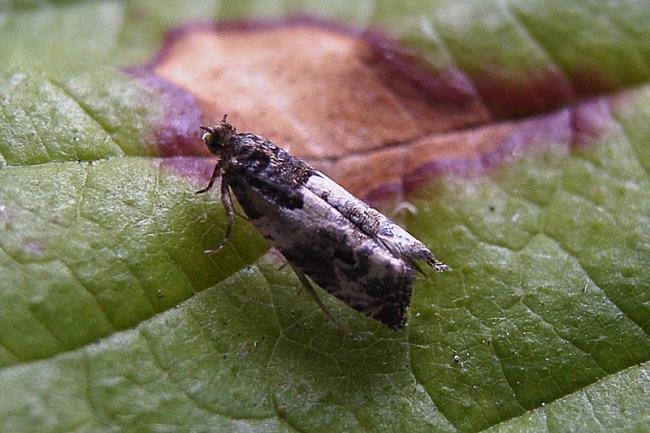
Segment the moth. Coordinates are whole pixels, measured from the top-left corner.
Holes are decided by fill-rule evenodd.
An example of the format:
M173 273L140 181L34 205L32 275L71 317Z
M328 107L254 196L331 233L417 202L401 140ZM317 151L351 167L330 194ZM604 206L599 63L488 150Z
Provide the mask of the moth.
M305 290L312 296L327 316L336 324L331 314L319 298L311 284L310 279L352 308L381 322L394 329L404 327L416 271L421 271L416 261L421 259L435 271L445 271L449 267L436 259L426 246L380 212L370 207L325 175L263 137L248 133L238 133L224 116L219 126L200 128L205 131L202 138L210 152L219 158L208 185L196 194L208 192L221 176L221 200L226 211L228 220L224 241L213 252L222 249L230 237L235 218L234 195L248 218L256 228L285 258L296 274Z

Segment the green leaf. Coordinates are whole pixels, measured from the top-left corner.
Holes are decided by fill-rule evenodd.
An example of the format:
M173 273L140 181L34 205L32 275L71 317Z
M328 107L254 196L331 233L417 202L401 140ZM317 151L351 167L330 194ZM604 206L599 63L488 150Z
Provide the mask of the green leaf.
M646 431L649 421L647 408L650 403L647 390L649 385L648 363L639 366L635 366L608 377L573 394L487 430L491 432L512 432L582 431Z
M199 160L181 165L172 160L137 157L158 152L149 143L150 132L163 104L135 80L121 74L102 72L91 76L77 77L61 85L40 76L16 74L3 83L3 114L0 118L1 151L8 166L0 171L0 219L2 226L0 261L4 277L0 283L0 321L1 337L0 365L9 365L50 356L73 349L136 324L187 299L195 293L225 278L259 256L265 246L248 225L239 224L237 237L246 236L248 245L242 250L232 249L219 259L205 255L202 251L218 244L224 230L223 213L217 199L193 194L210 163ZM92 91L89 86L101 82L103 91Z
M40 74L16 73L0 84L3 112L0 118L0 150L6 162L11 165L32 165L50 162L79 160L88 161L116 156L156 155L155 149L149 148L147 141L152 140L146 128L160 115L160 106L156 104L148 105L148 100L155 97L150 91L131 80L125 81L126 76L105 70L100 72L76 77L66 82L51 80Z
M648 217L650 210L648 178L632 144L622 125L631 120L622 118L594 148L568 153L557 146L520 159L516 164L488 177L469 179L448 178L423 193L413 225L426 243L444 251L454 272L439 279L431 279L417 291L414 309L417 313L410 332L413 372L430 391L449 420L466 431L477 430L575 392L601 378L647 360L650 353L648 297ZM441 362L444 354L460 356L460 367ZM646 104L650 93L645 88L636 102Z
M140 0L133 2L6 2L0 28L3 79L0 92L0 431L180 431L591 431L647 431L650 424L650 115L648 6L625 1L616 6L587 2L413 2L398 7L394 2L354 3L165 1ZM238 217L230 245L216 256L203 254L223 238L226 220L217 193L194 195L210 175L214 161L205 157L196 141L176 147L177 140L188 140L199 122L170 92L153 77L117 72L114 67L138 65L151 59L168 29L193 19L279 17L301 10L365 28L381 26L425 62L431 73L460 69L499 117L544 112L592 91L626 91L605 98L608 116L598 131L585 130L574 117L571 137L542 135L484 172L446 173L418 186L409 199L418 211L403 218L406 227L455 270L450 273L420 276L416 281L408 328L397 333L355 312L319 291L336 318L353 330L351 336L339 334L279 260L247 222Z

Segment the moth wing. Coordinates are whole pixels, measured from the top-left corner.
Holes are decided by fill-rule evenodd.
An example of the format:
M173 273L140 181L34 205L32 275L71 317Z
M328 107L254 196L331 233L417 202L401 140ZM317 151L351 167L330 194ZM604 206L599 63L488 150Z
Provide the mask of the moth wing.
M328 202L305 186L296 190L302 197L302 205L293 207L277 201L277 196L255 186L243 179L234 179L229 182L242 207L258 230L292 263L323 288L351 307L394 328L398 328L404 325L411 294L414 271L409 262L393 254L375 238L362 231L351 221Z
M316 171L316 174L310 177L306 184L307 188L334 208L366 234L376 239L392 253L399 257L424 260L432 266L435 261L431 252L425 245L383 214L369 206L322 173Z

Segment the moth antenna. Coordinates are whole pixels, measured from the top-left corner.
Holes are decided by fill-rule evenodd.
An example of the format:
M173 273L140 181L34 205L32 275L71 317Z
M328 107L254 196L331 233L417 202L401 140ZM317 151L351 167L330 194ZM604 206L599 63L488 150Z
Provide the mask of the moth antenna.
M228 114L227 113L223 115L221 122L221 126L223 127L227 126L231 130L233 134L236 132L236 127L235 127L227 122L227 118Z

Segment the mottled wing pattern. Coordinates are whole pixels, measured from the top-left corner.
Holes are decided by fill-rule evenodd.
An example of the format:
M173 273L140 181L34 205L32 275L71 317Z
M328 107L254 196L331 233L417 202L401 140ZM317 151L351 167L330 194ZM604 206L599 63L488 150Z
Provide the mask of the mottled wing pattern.
M323 288L353 308L394 328L403 326L406 318L405 313L410 301L414 271L409 263L395 256L374 238L361 231L346 217L306 187L301 187L297 190L302 196L302 206L290 209L279 205L258 187L251 185L245 177L240 175L226 178L242 207L258 230L292 263Z
M379 212L371 208L324 175L262 137L252 134L237 134L224 116L219 126L201 128L205 131L203 139L209 151L220 157L207 186L196 193L209 191L218 175L222 176L222 202L228 214L228 224L224 241L217 249L221 248L229 238L235 214L230 193L231 189L254 225L291 263L301 280L313 294L304 274L351 307L394 328L399 328L405 324L417 259L422 259L439 272L448 268L436 260L427 247ZM318 298L319 305L326 310Z
M437 263L427 247L381 213L371 208L326 176L263 138L250 134L238 134L237 139L236 155L230 155L230 164L223 176L223 181L229 185L252 223L287 259L323 288L356 310L373 317L394 328L402 327L406 319L405 313L410 301L416 259L425 260L433 266Z
M370 207L332 180L320 172L315 172L315 175L310 177L306 183L306 187L321 198L347 218L360 230L379 241L393 254L406 259L433 260L433 256L430 250L422 243L380 212Z

